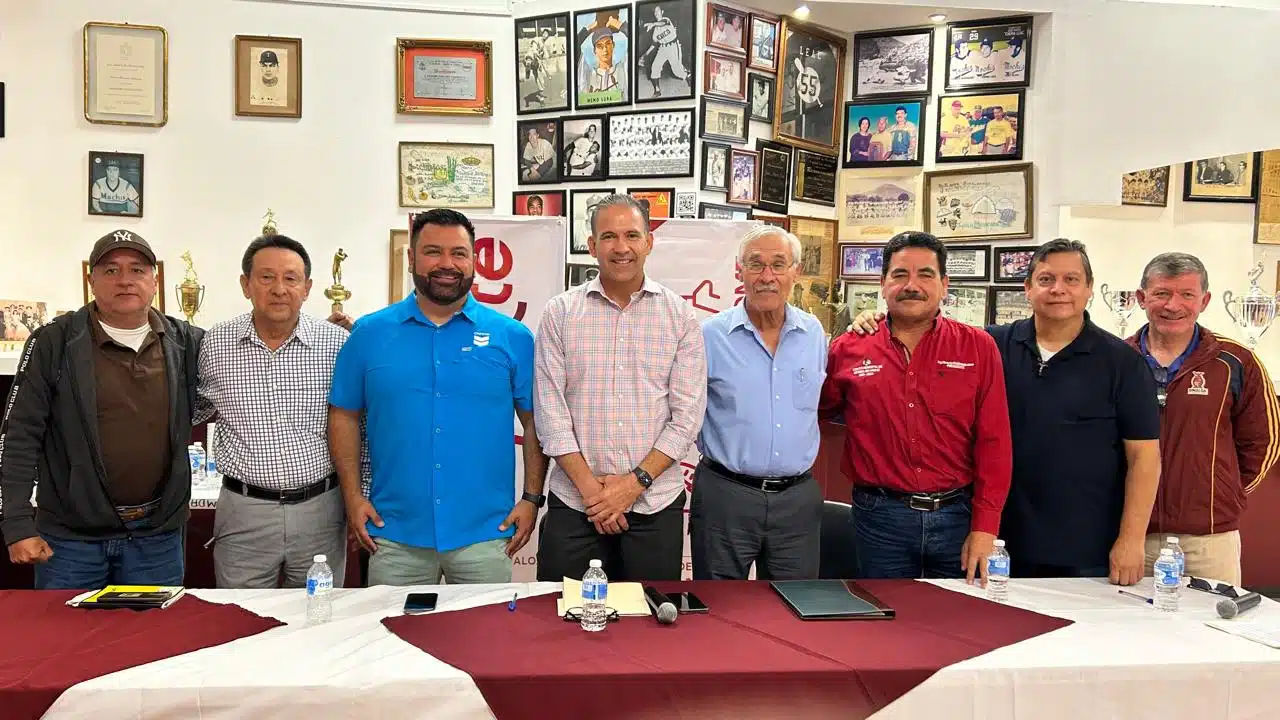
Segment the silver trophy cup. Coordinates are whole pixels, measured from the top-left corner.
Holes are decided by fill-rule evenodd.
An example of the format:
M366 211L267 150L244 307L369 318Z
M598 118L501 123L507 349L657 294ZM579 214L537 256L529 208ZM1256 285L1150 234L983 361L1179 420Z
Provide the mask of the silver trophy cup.
M1101 285L1101 295L1104 303L1118 319L1119 336L1123 338L1127 335L1127 324L1129 319L1138 307L1138 303L1136 290L1122 290L1110 291L1105 283Z
M1251 284L1248 292L1243 296L1236 297L1230 289L1223 292L1223 300L1227 313L1243 335L1249 349L1255 349L1259 340L1276 318L1280 295L1267 294L1258 284L1258 280L1263 273L1263 264L1258 262L1249 274Z

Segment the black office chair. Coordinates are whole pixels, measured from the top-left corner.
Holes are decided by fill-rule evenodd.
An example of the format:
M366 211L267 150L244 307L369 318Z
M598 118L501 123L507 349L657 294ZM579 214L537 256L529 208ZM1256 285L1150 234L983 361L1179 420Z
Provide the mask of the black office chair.
M824 504L821 528L821 549L819 575L820 579L851 579L856 577L857 569L857 562L851 514L852 509L850 504L827 500Z

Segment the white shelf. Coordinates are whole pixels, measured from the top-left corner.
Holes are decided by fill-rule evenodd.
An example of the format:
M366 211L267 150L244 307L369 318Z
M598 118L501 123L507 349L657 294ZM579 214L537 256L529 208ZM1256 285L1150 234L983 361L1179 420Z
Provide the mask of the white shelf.
M16 352L5 352L0 354L0 376L15 375L20 353Z

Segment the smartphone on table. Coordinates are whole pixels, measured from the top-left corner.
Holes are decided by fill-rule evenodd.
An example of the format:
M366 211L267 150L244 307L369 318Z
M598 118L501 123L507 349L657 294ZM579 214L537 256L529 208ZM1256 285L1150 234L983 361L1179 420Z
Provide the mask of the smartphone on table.
M436 609L438 598L438 593L409 593L406 599L404 607L404 615L415 615L429 613Z
M679 614L698 613L703 613L708 612L708 607L693 592L680 592L669 595L670 600L676 605L677 610Z

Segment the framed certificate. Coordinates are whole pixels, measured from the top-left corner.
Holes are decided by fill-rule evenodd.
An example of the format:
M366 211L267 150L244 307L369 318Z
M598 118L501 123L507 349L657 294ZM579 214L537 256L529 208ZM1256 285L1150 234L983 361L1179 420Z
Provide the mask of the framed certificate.
M157 26L89 22L83 28L84 85L83 90L85 119L92 123L159 127L167 124L167 72L168 50L166 29Z
M397 111L402 114L469 115L491 116L493 112L492 85L492 43L487 41L399 38L397 42Z

